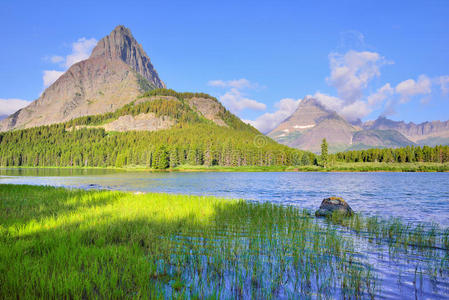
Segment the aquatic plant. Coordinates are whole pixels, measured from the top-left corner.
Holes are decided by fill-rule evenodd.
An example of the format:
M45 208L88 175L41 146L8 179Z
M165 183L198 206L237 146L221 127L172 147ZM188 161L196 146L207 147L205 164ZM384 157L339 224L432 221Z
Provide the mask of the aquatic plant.
M36 186L0 185L0 294L5 298L255 298L373 298L382 295L382 279L362 248L371 245L393 260L408 261L413 267L413 271L398 269L398 285L402 277L414 282L415 294L426 295L430 282L435 282L432 290L438 290L449 276L448 232L433 224L428 226L403 224L400 220L364 216L357 214L350 218L335 215L326 220L314 219L309 211L290 206L207 197L161 194L137 194L121 192L68 189Z
M374 294L375 279L369 271L370 267L355 258L352 241L343 237L334 228L321 226L307 211L266 203L261 204L210 197L186 196L162 194L139 194L105 191L87 191L48 187L0 185L0 293L7 298L41 297L46 298L90 298L94 297L115 298L152 297L199 298L266 298L297 295L308 297L318 294L327 297L334 295L349 296L358 298Z

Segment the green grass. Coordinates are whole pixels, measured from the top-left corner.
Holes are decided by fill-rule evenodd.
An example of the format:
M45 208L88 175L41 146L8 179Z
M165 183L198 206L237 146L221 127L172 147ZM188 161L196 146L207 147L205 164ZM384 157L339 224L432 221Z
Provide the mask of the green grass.
M0 294L2 299L57 298L191 298L195 299L214 298L256 298L373 298L381 295L382 284L372 266L364 260L359 248L387 247L387 252L382 254L394 261L405 261L415 269L415 288L418 277L440 282L449 276L449 229L441 229L437 225L405 224L397 219L384 219L356 214L348 219L336 214L324 220L314 218L308 211L289 206L208 197L162 194L146 194L19 185L0 185Z
M324 226L307 212L292 207L207 197L160 194L140 194L106 191L88 191L36 186L0 185L0 294L4 299L59 298L232 298L315 297L360 298L374 297L379 288L369 265L358 261L352 240L340 235L334 226Z

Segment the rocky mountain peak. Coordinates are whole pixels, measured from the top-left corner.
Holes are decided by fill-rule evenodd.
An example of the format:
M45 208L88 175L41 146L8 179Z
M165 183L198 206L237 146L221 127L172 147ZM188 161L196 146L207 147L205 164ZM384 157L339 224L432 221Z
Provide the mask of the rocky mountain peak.
M320 150L322 139L326 138L331 145L350 144L353 133L356 129L334 111L327 108L316 99L311 97L305 97L300 103L296 111L288 118L281 123L271 132L268 135L277 141L292 147L310 150L316 152Z
M100 40L89 58L73 65L40 95L41 96L26 107L18 111L7 118L0 121L0 131L26 128L63 122L83 116L101 114L113 111L133 101L144 92L156 88L165 88L165 85L159 77L148 56L141 46L135 39L128 28L121 25L115 28L111 33Z
M119 59L123 61L138 73L148 80L150 84L157 88L166 88L165 84L160 79L148 56L141 46L136 40L129 29L122 25L119 25L107 36L101 39L93 50L90 58L101 57L105 57L111 59Z

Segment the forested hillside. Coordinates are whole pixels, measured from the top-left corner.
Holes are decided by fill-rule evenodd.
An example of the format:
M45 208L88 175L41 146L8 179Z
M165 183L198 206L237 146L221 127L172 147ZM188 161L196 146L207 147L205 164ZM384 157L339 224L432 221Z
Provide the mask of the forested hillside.
M138 166L160 169L182 165L255 166L290 165L306 165L315 162L315 154L294 149L281 145L262 135L250 125L246 124L221 106L215 98L204 94L180 93L170 90L156 90L147 93L135 101L113 112L100 115L83 117L64 123L0 133L0 166L63 166L102 167L113 166L117 167ZM110 122L124 115L137 115L151 113L157 116L170 118L175 124L169 129L154 131L140 131L110 132L96 126ZM219 105L218 113L225 126L219 126L199 113L195 108L190 106L188 100L195 97L207 98ZM138 102L145 97L152 97L150 101ZM162 98L168 96L174 98Z

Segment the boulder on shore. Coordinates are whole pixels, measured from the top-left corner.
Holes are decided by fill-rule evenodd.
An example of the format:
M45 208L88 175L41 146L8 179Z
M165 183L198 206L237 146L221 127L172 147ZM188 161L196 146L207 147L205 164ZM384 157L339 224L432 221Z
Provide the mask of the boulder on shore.
M323 199L323 200L319 208L315 213L316 218L317 217L324 217L331 216L335 210L337 212L347 216L351 216L353 214L353 210L351 208L346 202L345 200L339 197L330 197Z

